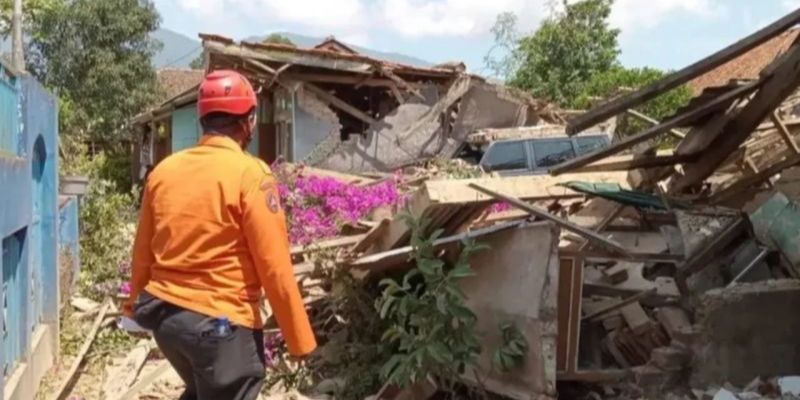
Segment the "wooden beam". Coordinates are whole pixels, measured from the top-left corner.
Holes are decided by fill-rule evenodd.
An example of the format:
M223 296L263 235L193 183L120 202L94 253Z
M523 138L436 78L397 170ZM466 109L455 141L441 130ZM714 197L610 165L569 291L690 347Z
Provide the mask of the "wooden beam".
M629 251L614 241L602 236L595 232L558 217L554 216L548 212L526 203L517 198L493 191L479 184L471 183L469 186L474 189L485 194L508 203L537 217L553 222L567 230L586 238L591 241L622 255L629 255Z
M422 183L421 190L415 193L409 203L413 205L424 203L425 206L432 205L457 204L472 204L495 201L493 197L473 190L469 185L473 183L510 196L528 201L567 199L585 196L561 185L571 181L583 180L598 183L614 183L627 188L627 173L623 172L600 173L567 174L556 177L545 175L534 175L510 177L468 179L464 180L433 180Z
M616 157L582 167L572 172L579 173L617 171L626 171L634 169L670 166L691 160L694 157L672 154L666 155L645 156L636 158L636 156L624 156Z
M394 82L396 85L412 94L419 99L423 101L426 100L419 90L417 90L410 85L404 80L400 77L393 73L390 69L383 67L379 68L380 72Z
M697 162L684 165L684 175L677 178L670 183L670 193L680 193L700 183L714 173L728 157L732 153L742 144L771 112L800 85L800 43L795 43L789 51L773 64L774 68L773 74L762 78L762 86L751 100L729 121L722 128L723 135L719 135L711 144L709 148Z
M359 242L365 238L367 234L363 234L359 235L347 236L320 241L306 245L297 245L291 247L291 255L294 256L300 255L306 253L320 250L347 247L351 246Z
M362 75L347 75L331 74L317 73L295 72L288 72L282 75L290 80L306 82L329 83L333 84L356 85L360 84L364 86L377 87L387 87L396 86L392 80L383 78L367 77L366 78Z
M794 139L791 133L785 124L778 115L777 111L773 111L770 116L771 120L777 129L778 132L786 144L788 148L792 150L796 154L800 154L800 148Z
M659 121L633 109L626 110L626 112L635 118L648 123L652 126L656 126L661 123ZM675 129L671 129L667 132L679 139L683 139L686 135L682 132Z
M112 304L111 300L107 298L97 315L92 326L89 331L78 353L74 359L70 368L64 377L63 380L51 398L53 400L64 400L68 394L68 388L74 383L77 371L83 363L85 358L93 343L101 327L103 321Z
M141 392L167 373L171 370L171 365L166 360L162 360L157 368L145 376L120 397L116 400L133 400Z
M706 114L720 105L729 102L734 99L741 97L757 89L759 82L753 82L751 83L734 89L696 108L665 122L647 129L640 133L630 136L607 148L583 155L565 162L556 166L550 170L551 174L556 175L569 172L625 150L637 144L650 140L671 129L675 128Z
M678 267L675 280L679 290L684 295L688 293L688 289L687 278L711 265L711 261L714 257L747 229L748 221L744 218L738 218L715 237L697 253L682 265Z
M658 291L656 288L641 292L626 299L605 308L597 311L594 313L582 317L581 321L590 321L599 317L605 315L610 312L620 309L630 304L635 303L644 298L654 294Z
M373 125L379 124L379 121L362 111L331 94L315 85L309 83L305 83L304 86L310 92L314 94L324 102L339 109L356 118L368 124Z
M721 65L726 63L766 42L800 22L800 10L799 8L770 25L706 58L688 66L636 91L607 102L573 119L570 123L567 130L568 134L573 135L626 110L633 108L666 92L688 82Z
M719 192L711 196L710 201L713 204L718 204L727 200L749 189L753 186L761 183L782 171L793 166L800 164L800 154L794 154L782 161L774 164L765 169L758 172L752 175L746 176L733 184L723 189Z

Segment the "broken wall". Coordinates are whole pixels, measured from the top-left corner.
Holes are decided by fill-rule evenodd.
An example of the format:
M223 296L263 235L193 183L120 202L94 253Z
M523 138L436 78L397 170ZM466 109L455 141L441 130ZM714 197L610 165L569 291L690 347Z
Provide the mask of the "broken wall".
M513 89L462 76L453 83L445 94L439 98L434 86L428 86L422 92L426 98L426 102L402 104L371 129L364 137L355 138L339 144L335 150L327 152L328 157L314 157L313 166L351 173L383 171L387 172L420 161L435 157L452 158L466 140L468 135L480 129L517 127L538 122L530 96ZM442 115L448 115L453 109L457 113L451 129L444 129Z
M470 261L476 276L463 279L462 288L467 297L467 305L478 317L477 328L482 338L483 350L478 361L478 369L484 386L490 391L515 399L537 399L555 395L556 363L558 275L559 271L558 247L559 228L550 223L528 223L515 228L504 230L480 239L480 243L488 245L490 249L477 253ZM520 368L501 374L492 363L493 354L503 342L500 326L511 322L527 339L528 351ZM473 374L467 373L465 379L474 380Z
M800 281L767 281L740 285L727 289L711 290L701 297L696 324L701 330L698 347L702 349L695 357L692 375L692 385L696 387L706 387L728 383L742 387L757 377L797 375L800 371L800 345L797 338L800 327L800 315L795 306L800 303Z
M371 128L365 137L357 136L339 144L325 159L317 159L313 166L349 173L385 171L390 171L420 160L430 158L440 153L448 139L441 135L442 128L439 116L442 100L437 102L438 92L430 90L423 90L426 102L402 104ZM447 95L461 97L468 87L468 80L466 84L454 84Z
M337 114L324 103L314 95L302 89L297 90L294 114L294 161L305 161L310 158L319 157L319 153L330 152L330 146L337 144L340 140L341 125Z
M447 158L453 157L470 134L482 129L497 128L508 128L532 125L538 123L538 118L532 105L533 99L525 93L513 88L481 81L475 81L471 86L469 91L463 96L459 105L458 114L450 136L452 140L448 144L443 150L442 155Z

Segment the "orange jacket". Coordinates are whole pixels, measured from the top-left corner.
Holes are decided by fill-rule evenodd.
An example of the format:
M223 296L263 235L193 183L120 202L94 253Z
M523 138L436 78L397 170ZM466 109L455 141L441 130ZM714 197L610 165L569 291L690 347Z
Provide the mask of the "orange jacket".
M213 317L226 316L235 324L255 329L263 327L259 306L264 291L291 353L296 356L308 354L316 348L316 343L293 271L284 213L280 207L278 189L273 175L265 163L247 154L229 137L204 135L196 147L177 153L165 159L154 169L146 182L132 261L132 288L130 300L125 306L126 314L131 315L134 302L143 289L163 300L189 310Z

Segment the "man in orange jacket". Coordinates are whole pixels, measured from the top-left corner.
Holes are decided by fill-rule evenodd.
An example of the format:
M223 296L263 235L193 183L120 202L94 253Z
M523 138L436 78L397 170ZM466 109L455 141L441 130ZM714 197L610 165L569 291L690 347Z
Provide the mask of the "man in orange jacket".
M198 112L204 133L197 147L176 153L164 160L152 171L145 185L132 263L131 299L125 306L125 313L152 332L159 347L187 385L181 400L248 400L257 398L265 376L263 329L259 305L265 292L291 354L299 358L312 352L317 346L293 272L284 213L281 208L275 179L267 165L243 151L251 140L256 124L256 94L247 79L234 71L217 71L209 74L201 84L198 97Z

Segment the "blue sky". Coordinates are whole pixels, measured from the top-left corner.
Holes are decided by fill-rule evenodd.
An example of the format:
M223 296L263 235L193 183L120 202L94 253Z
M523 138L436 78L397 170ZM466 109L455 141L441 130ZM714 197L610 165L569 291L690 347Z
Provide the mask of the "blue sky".
M163 18L163 27L194 37L200 32L216 33L238 39L277 31L289 31L302 34L320 36L334 35L344 41L379 50L403 53L434 62L460 60L466 62L472 72L483 72L483 57L492 46L493 39L489 31L497 15L505 11L515 12L520 18L520 30L530 32L536 28L554 0L154 0ZM616 0L611 23L622 30L620 42L622 51L621 60L626 66L650 66L666 69L680 68L749 34L800 6L800 0Z

